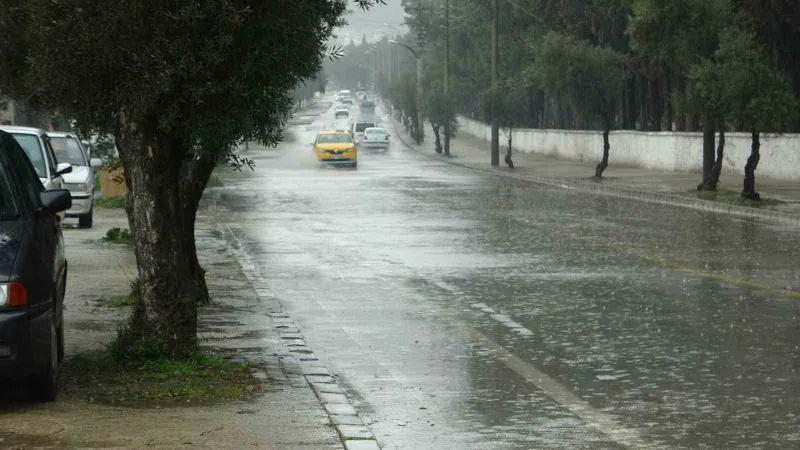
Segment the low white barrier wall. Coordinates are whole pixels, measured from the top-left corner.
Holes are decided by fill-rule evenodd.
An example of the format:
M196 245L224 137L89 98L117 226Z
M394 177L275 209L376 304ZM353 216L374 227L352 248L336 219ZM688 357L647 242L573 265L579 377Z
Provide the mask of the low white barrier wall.
M676 132L644 132L623 130L613 131L610 136L610 165L624 165L662 171L702 171L702 133ZM602 154L602 131L518 129L513 131L512 142L515 151L548 155L570 160L594 162L599 160ZM761 135L761 156L756 175L781 180L800 181L800 135L796 134ZM726 133L726 141L723 173L743 174L744 166L750 153L751 137L749 133ZM459 116L459 133L490 141L491 127L483 123ZM507 142L502 128L500 142L502 147Z

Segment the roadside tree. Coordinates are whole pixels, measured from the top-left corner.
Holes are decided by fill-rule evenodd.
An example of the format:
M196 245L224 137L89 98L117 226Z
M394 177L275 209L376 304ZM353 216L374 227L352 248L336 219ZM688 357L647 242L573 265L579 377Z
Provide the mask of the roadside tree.
M610 147L609 134L614 125L620 91L624 75L624 61L622 55L610 49L598 47L557 32L550 32L536 44L534 64L530 67L527 75L529 82L556 98L575 107L579 115L584 116L584 121L592 120L603 129L603 151L601 160L596 168L595 175L599 179L608 165Z
M239 167L252 163L235 155L238 144L253 140L276 145L292 104L291 92L300 80L312 78L319 71L322 57L329 53L324 44L341 22L346 9L345 0L294 0L290 1L202 0L190 2L83 0L25 0L0 0L0 91L50 110L57 110L76 119L81 128L115 136L128 186L126 209L134 239L142 301L133 321L133 331L142 339L156 338L172 356L185 356L196 348L197 303L204 290L203 274L196 257L194 231L196 213L203 190L217 162L225 159ZM361 7L370 6L371 0L357 0Z

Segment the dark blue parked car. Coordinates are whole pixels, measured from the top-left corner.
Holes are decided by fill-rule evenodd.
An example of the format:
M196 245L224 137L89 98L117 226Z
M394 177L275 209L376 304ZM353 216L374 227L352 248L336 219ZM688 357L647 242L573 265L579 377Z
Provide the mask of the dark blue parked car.
M11 135L0 131L0 378L27 382L29 395L39 400L53 401L57 394L59 364L64 352L63 304L66 284L67 268L59 213L71 208L71 197L68 190L45 191L31 163L24 152Z

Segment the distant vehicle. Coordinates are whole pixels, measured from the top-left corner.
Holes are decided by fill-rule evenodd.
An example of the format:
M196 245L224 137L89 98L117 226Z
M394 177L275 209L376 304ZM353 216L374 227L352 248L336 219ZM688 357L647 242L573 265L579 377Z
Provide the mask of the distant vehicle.
M57 395L59 366L64 354L64 328L63 311L66 286L67 266L59 214L71 207L70 191L60 189L46 190L25 151L14 137L0 130L0 227L3 237L0 241L0 377L27 383L28 394L41 401L54 401Z
M349 109L345 106L337 106L334 112L335 116L335 118L345 117L349 117Z
M73 135L69 133L50 132L48 135L56 156L57 160L71 164L73 169L71 173L63 175L63 179L72 196L72 208L66 212L66 217L77 217L81 228L91 228L93 220L94 178L94 168L101 166L103 162L98 158L89 159L81 142Z
M360 108L361 112L365 114L374 114L375 112L375 103L372 101L365 101L361 103Z
M341 97L341 95L337 93L335 94L334 95L334 100L336 101L340 101Z
M365 92L363 91L359 91L355 93L357 99L363 101L367 100L368 96L369 95Z
M0 130L11 134L22 148L30 160L45 190L54 190L66 188L63 175L71 172L72 168L70 164L66 162L59 163L55 155L51 145L50 140L46 132L40 129L24 127L2 126ZM60 215L63 220L64 215L63 213Z
M377 127L365 128L360 141L360 145L363 147L377 147L385 149L388 149L390 142L390 135L386 129Z
M339 91L339 94L340 98L350 97L352 96L352 92L351 91L346 89L343 89Z
M341 104L344 105L348 105L352 106L353 105L353 101L351 98L345 97L343 99L342 97Z
M351 134L346 130L324 130L319 133L313 145L314 149L314 153L318 161L322 162L338 164L346 164L357 168L357 150Z
M360 143L360 140L364 132L367 128L376 127L376 123L373 121L355 121L351 126L350 133L354 137L356 144Z

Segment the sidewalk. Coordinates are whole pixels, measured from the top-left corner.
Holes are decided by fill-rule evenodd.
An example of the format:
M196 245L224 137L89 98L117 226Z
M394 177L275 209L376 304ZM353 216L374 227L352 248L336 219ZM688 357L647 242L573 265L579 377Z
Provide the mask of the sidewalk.
M237 260L236 253L222 228L213 221L207 211L201 211L196 235L199 258L204 267L212 305L200 307L198 332L202 345L231 358L250 361L254 367L254 383L261 382L261 389L252 400L178 406L113 406L64 388L55 403L39 404L16 401L1 404L3 420L0 426L0 448L71 449L77 448L118 449L166 449L183 448L306 450L343 449L343 444L326 411L304 375L281 330L288 320L274 297L265 296L263 290L253 285ZM67 358L106 346L116 336L116 327L130 315L131 306L111 307L104 305L103 298L129 293L131 280L136 274L135 258L131 246L102 243L101 238L110 227L128 227L124 210L96 208L93 229L65 229L65 246L70 265L65 311Z
M659 172L638 168L618 166L614 165L614 150L612 145L608 166L601 181L592 178L598 161L569 161L543 155L515 152L512 156L515 168L507 168L503 162L506 142L501 129L501 168L490 168L489 143L469 136L460 135L451 140L451 157L447 158L434 152L434 131L428 126L426 130L426 141L421 145L416 145L398 122L392 118L397 137L412 149L426 155L454 164L538 183L653 202L733 214L741 216L771 218L796 222L800 220L800 187L797 183L760 178L756 171L756 190L763 196L761 204L742 200L739 196L744 178L722 174L719 193L698 193L696 187L701 181L701 173Z

